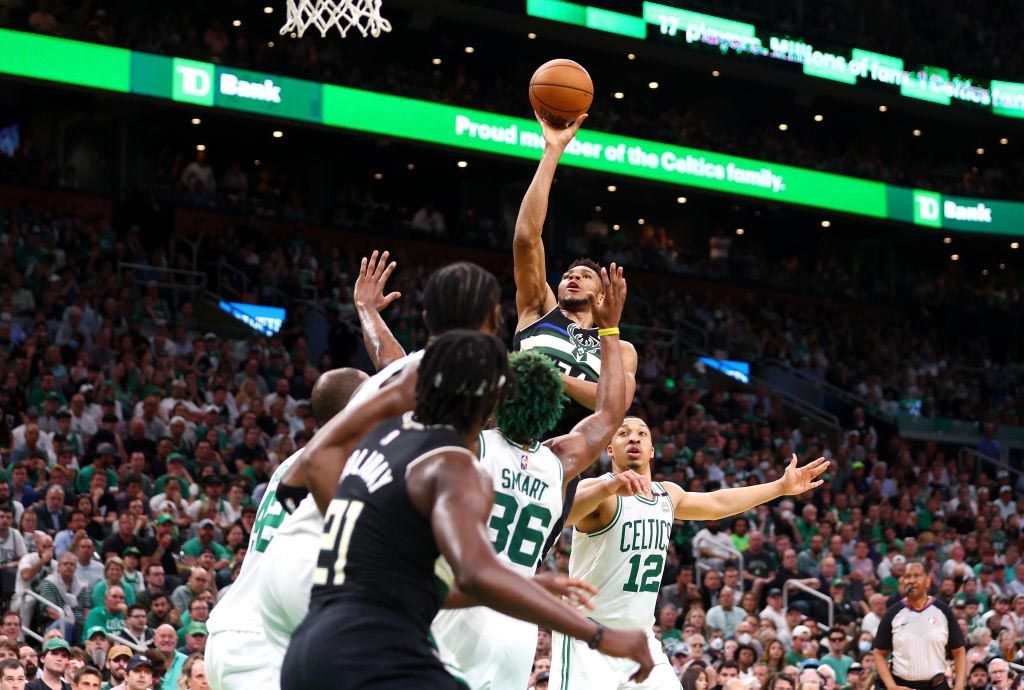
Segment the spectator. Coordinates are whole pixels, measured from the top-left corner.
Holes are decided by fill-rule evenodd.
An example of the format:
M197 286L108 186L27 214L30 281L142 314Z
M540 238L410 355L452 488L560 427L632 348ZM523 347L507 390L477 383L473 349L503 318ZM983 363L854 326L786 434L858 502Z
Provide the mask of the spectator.
M149 690L153 685L155 679L154 668L154 662L146 656L133 656L128 662L126 668L126 673L125 690ZM165 690L171 690L172 686L166 685L166 675L164 675L165 684L161 686Z
M128 663L132 655L131 649L124 645L119 644L111 647L107 654L107 658L104 666L108 674L109 681L108 686L113 689L123 684L126 680L127 668Z
M732 559L734 549L730 535L722 530L720 520L712 520L704 522L704 528L693 537L693 550L695 559L714 570L720 571L724 569L725 562Z
M713 607L708 611L707 620L708 625L712 628L721 630L726 638L733 637L737 626L745 617L745 611L735 606L735 593L733 589L727 586L723 586L719 593L719 604Z
M187 655L200 654L204 653L207 636L207 629L205 623L194 621L185 628L185 643L178 651Z
M28 591L37 591L41 582L56 571L56 565L52 540L44 534L35 541L37 550L27 554L18 562L17 576L11 608L21 619L29 622L36 607L36 600L24 593ZM15 638L21 637L20 619Z
M77 559L76 578L80 579L90 590L103 578L104 570L102 562L94 558L94 545L92 539L85 533L76 534L73 550Z
M126 608L124 590L119 586L112 586L107 589L102 606L93 607L86 618L83 627L85 631L83 641L87 639L98 630L104 633L118 633L126 626Z
M130 606L135 603L136 594L133 588L123 588L124 561L118 556L109 556L104 564L103 569L104 574L102 579L95 584L91 592L91 601L96 602L104 601L107 591L115 587L121 588L124 604Z
M169 662L169 666L163 678L162 685L162 690L175 690L185 661L187 660L187 656L176 650L177 635L173 627L167 623L156 628L155 637L156 648L165 655Z
M187 659L182 667L181 678L179 682L183 684L182 690L209 690L210 686L208 683L205 668L205 660L201 654L193 654ZM541 672L535 671L535 680Z
M208 589L210 585L210 576L208 572L202 568L197 567L192 569L189 577L187 583L182 585L175 589L171 596L171 600L175 608L179 611L187 611L192 599Z
M0 663L0 690L23 690L26 684L26 678L25 669L21 662L16 658L12 659L3 659Z
M39 527L52 537L68 527L68 521L71 511L65 504L65 490L58 485L54 485L47 489L44 502L35 509Z
M822 658L821 663L825 666L830 667L835 673L835 683L841 687L847 684L847 674L851 665L854 663L852 658L845 654L846 636L841 630L834 628L829 634L828 640L829 648L829 653Z
M39 658L41 665L41 672L38 678L26 684L26 690L71 690L71 685L63 680L65 669L71 656L71 647L64 639L56 637L48 640L43 644Z

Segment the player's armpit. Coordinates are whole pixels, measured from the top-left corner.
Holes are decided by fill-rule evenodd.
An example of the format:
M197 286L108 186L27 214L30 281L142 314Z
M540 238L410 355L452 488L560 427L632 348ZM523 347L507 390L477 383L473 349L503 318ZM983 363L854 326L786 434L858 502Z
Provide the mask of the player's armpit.
M580 532L590 532L595 531L606 525L614 511L615 499L610 480L604 478L596 478L580 481L572 507L566 520L566 525L575 526Z

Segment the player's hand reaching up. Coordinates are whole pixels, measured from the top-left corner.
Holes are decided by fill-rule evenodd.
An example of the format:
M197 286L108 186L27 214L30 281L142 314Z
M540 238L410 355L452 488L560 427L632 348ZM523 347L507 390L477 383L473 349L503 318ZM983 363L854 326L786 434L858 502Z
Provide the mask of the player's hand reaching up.
M639 664L638 670L629 679L639 684L648 677L654 664L650 651L647 635L641 630L620 630L606 629L597 650L601 653L608 656L631 659Z
M652 496L651 479L632 470L627 470L606 479L609 494L613 496L627 497L637 495L642 495L646 497Z
M559 154L563 152L575 136L582 124L587 118L588 114L583 114L573 123L566 127L559 127L548 122L537 116L536 117L541 126L544 139L547 146L556 150Z
M384 291L387 281L398 264L392 260L389 264L389 251L381 253L374 249L369 259L362 257L359 274L354 287L353 296L353 302L358 309L371 309L381 313L402 296L400 292L395 291L385 295Z
M797 495L820 486L825 481L819 478L831 465L823 456L801 468L797 468L798 460L797 455L794 453L781 481L783 495Z
M600 328L612 328L618 326L622 313L627 294L627 286L622 267L613 262L608 269L602 267L601 272L602 292L601 297L589 296L591 309L595 324Z

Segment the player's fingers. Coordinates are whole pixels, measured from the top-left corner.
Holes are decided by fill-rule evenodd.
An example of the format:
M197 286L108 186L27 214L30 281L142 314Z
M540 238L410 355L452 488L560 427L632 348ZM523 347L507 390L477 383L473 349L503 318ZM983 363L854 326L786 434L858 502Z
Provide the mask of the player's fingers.
M814 481L809 485L809 489L812 489L817 487L823 484L825 480L818 480Z
M383 274L389 264L388 263L389 252L385 250L381 255L375 269L374 276L379 279Z
M389 294L383 298L383 306L386 307L401 297L401 293L396 291Z
M379 254L379 250L373 250L370 257L368 266L371 273L375 272L378 258Z
M365 277L367 268L367 261L368 263L367 257L363 256L361 260L359 275L361 277Z
M579 130L583 123L587 118L588 114L584 113L577 118L574 123L569 126L569 129L575 134Z
M386 265L383 270L379 272L380 274L379 279L382 284L387 282L393 272L397 266L397 262L392 261Z
M795 468L797 466L798 460L797 456L794 452L791 457L791 459L790 466Z
M575 589L587 591L592 594L597 594L599 590L597 587L587 581L576 578L569 578L569 586Z

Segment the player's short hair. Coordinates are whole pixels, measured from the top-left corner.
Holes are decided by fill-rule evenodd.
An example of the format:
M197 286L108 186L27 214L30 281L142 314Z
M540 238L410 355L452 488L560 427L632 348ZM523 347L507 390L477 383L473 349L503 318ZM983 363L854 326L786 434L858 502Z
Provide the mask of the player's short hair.
M495 414L498 427L511 438L518 441L533 441L541 438L555 426L561 417L567 399L558 369L551 359L534 351L524 351L509 354L508 363L510 375L509 385L499 402Z
M310 397L310 402L313 414L318 424L323 425L341 411L348 403L355 391L368 377L366 373L360 370L352 368L340 368L324 372L317 380L312 389Z
M589 258L584 257L580 257L571 262L571 263L566 270L569 271L577 267L585 267L595 272L599 277L601 274L601 267L597 262Z
M444 424L451 425L461 434L476 426L483 424L490 415L504 387L508 374L508 359L505 347L497 338L474 331L457 330L448 332L428 344L418 371L415 418L418 422L429 425Z
M498 282L494 275L475 263L462 261L450 264L435 271L428 280L423 297L424 321L430 335L436 336L455 329L479 330L500 302L501 290Z

